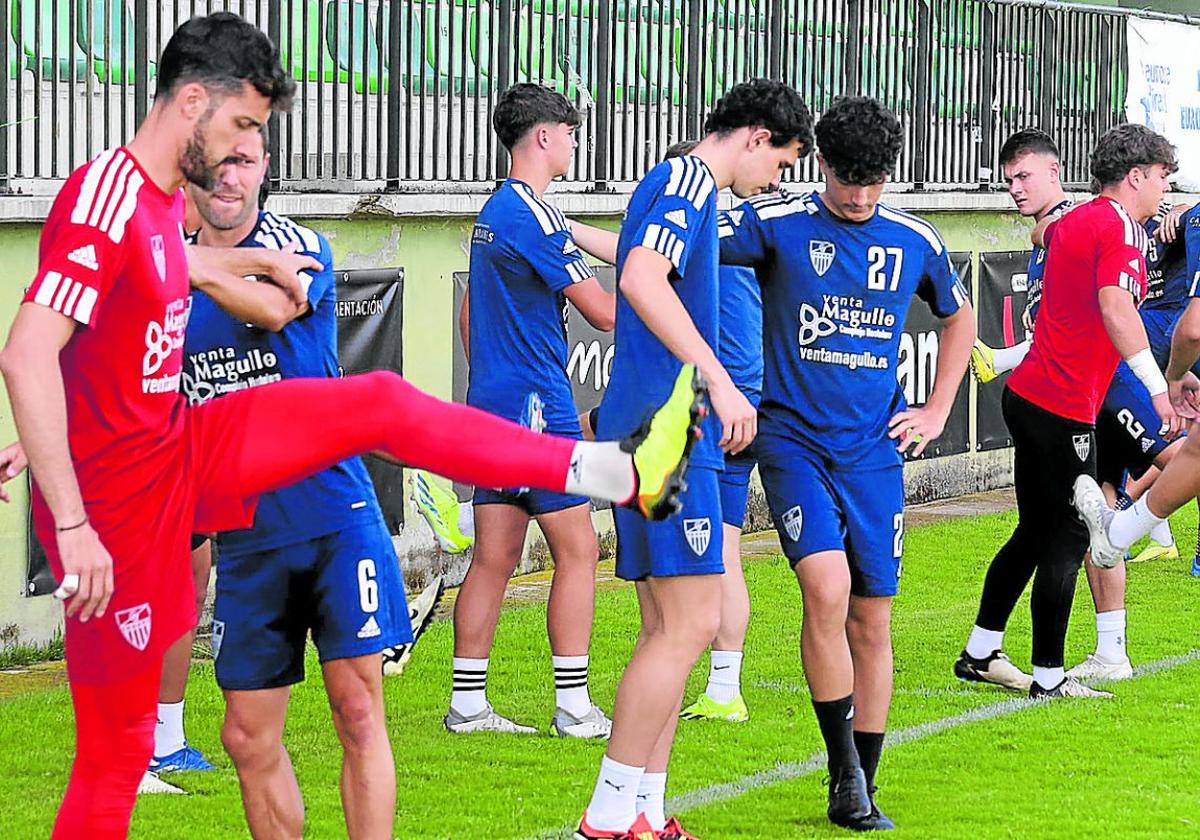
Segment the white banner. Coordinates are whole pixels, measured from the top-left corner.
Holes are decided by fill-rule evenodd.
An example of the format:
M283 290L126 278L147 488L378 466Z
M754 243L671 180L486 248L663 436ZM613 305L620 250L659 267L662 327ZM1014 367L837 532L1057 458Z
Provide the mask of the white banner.
M1148 20L1130 17L1127 25L1129 62L1128 93L1125 105L1126 118L1129 122L1144 125L1167 137L1177 147L1180 166L1176 187L1189 192L1200 192L1200 27L1174 22Z

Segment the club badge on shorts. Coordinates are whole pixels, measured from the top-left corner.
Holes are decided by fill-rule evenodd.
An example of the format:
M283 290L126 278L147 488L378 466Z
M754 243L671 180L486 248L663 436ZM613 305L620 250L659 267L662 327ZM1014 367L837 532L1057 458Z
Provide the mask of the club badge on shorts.
M683 525L685 536L692 551L698 556L702 556L706 551L710 543L711 535L711 523L708 517L700 519L683 519Z
M803 519L802 509L797 505L787 510L782 517L782 522L787 535L793 542L798 541L802 531Z
M1090 434L1083 434L1079 435L1073 435L1073 443L1075 452L1081 461L1086 461L1090 451Z
M121 634L128 643L140 651L145 650L150 639L151 631L151 607L147 602L139 605L115 612L114 616Z

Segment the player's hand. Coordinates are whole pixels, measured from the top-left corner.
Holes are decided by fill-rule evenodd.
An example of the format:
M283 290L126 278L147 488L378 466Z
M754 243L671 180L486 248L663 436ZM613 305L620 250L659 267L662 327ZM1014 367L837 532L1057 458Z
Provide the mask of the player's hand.
M757 410L726 376L725 382L720 385L711 385L709 394L711 405L722 425L721 449L730 454L736 454L746 448L753 440L757 433Z
M297 306L303 306L308 302L307 293L308 284L301 279L301 273L310 271L315 272L323 271L323 265L316 259L308 255L298 252L299 244L290 241L280 252L260 248L264 262L265 279L282 289Z
M937 410L928 406L906 409L893 416L889 422L888 438L900 440L896 451L916 457L923 453L928 445L942 434L949 412Z
M1028 306L1022 311L1021 320L1022 324L1028 336L1032 336L1034 325L1031 313Z
M1177 204L1168 212L1155 232L1155 236L1161 241L1168 244L1174 242L1178 238L1180 218L1192 206L1187 204Z
M22 446L18 440L0 450L0 501L7 503L11 502L11 497L7 490L3 487L3 483L8 481L20 475L27 467L28 463Z
M1170 404L1177 415L1188 421L1200 420L1200 380L1189 370L1182 379L1168 381L1168 392Z
M1159 434L1166 440L1172 440L1179 436L1187 427L1187 419L1176 411L1173 405L1169 389L1168 392L1161 393L1151 397L1152 403L1162 423Z
M80 620L86 622L93 616L100 618L104 615L114 590L113 560L89 522L79 527L57 533L57 543L65 577L55 594L56 599L67 601L66 614L73 617L78 612Z

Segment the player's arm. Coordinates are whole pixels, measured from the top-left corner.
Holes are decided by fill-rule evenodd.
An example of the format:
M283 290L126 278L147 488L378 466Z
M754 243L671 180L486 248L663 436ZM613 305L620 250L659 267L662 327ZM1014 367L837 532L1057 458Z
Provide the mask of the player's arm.
M568 220L571 233L577 245L584 251L598 259L609 264L615 264L617 260L618 237L617 233L574 220Z
M464 294L458 315L458 325L460 336L465 358L470 364L470 342L469 338L470 334L469 325L469 299L470 287L468 283L464 290Z
M112 559L88 521L68 443L66 397L59 356L77 327L75 320L35 301L21 304L0 357L0 372L4 377L19 437L38 485L52 515L57 533L57 545L64 571L63 592L70 598L67 615L79 614L82 621L103 616L113 591ZM68 583L78 586L73 592ZM78 576L77 584L71 577Z
M614 294L604 289L594 275L565 288L563 292L566 297L580 312L587 321L596 329L605 332L610 331L615 327L616 307L616 299Z
M720 261L724 264L756 268L767 264L773 257L773 244L770 240L769 232L760 220L752 203L745 202L733 211L721 211L718 215L718 236L720 252Z
M1191 204L1179 203L1170 208L1155 232L1155 236L1161 241L1168 244L1175 242L1183 234L1183 217L1191 208Z
M320 271L323 267L319 261L307 254L297 252L297 246L292 245L282 250L274 250L266 248L221 248L193 245L188 247L189 270L194 287L198 276L209 276L217 270L239 277L251 275L264 277L284 291L286 295L298 305L306 303L308 287L301 273L308 271Z
M280 287L271 283L259 282L226 271L215 264L189 261L192 286L208 295L219 307L236 319L273 332L279 332L290 322L310 311L311 307L307 299L300 305Z
M545 233L538 232L535 238L524 242L523 256L550 290L562 293L593 327L602 331L610 331L615 323L615 295L605 290L599 283L591 266L584 258L579 245L574 239L569 228ZM538 230L530 224L529 230Z
M756 433L757 411L735 386L713 350L700 334L686 309L670 284L669 277L673 267L672 262L656 250L639 245L634 247L626 258L619 281L622 292L630 305L651 332L681 361L695 364L708 383L710 399L723 427L721 446L731 453L741 451L752 441Z

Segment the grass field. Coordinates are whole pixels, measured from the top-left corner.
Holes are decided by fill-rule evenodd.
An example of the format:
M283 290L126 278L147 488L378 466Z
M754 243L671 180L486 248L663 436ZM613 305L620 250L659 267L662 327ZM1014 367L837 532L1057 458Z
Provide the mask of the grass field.
M1200 580L1188 577L1188 560L1139 564L1130 569L1130 645L1135 664L1150 664L1150 672L1115 686L1116 700L1028 704L1002 691L963 686L950 670L972 622L984 566L1011 530L1013 517L1007 513L913 528L907 538L903 587L895 610L896 694L889 726L900 739L885 750L880 771L880 804L899 823L898 837L1195 838L1200 834ZM781 559L763 558L746 563L754 608L744 671L744 693L753 716L748 724L682 723L669 788L689 829L703 838L844 837L825 821L821 745L798 660L799 601L794 579ZM428 631L405 675L386 684L399 784L396 835L403 838L559 837L586 804L603 746L542 737L450 736L440 726L449 692L450 625L439 622ZM0 837L46 837L71 763L71 717L66 689L38 687L0 702ZM188 735L219 767L219 772L168 777L193 795L142 797L134 813L133 838L225 838L246 836L236 779L218 741L221 701L208 665L200 664L189 687ZM309 838L344 837L338 794L338 751L314 658L310 660L310 680L294 691L287 741L307 800ZM528 606L505 613L493 657L488 692L498 711L545 728L554 709L542 606ZM592 663L593 694L608 708L638 623L633 591L625 586L599 595ZM1084 657L1095 640L1091 605L1082 575L1067 649L1069 663ZM1017 664L1029 666L1028 601L1021 602L1006 643ZM1181 547L1195 544L1195 511L1189 507L1174 524ZM707 659L694 672L687 696L702 690Z

